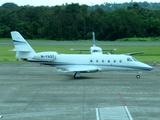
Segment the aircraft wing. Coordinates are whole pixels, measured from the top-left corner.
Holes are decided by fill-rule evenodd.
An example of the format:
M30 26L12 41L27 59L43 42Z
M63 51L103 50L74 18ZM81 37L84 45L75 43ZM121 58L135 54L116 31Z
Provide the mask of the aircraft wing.
M74 49L72 48L69 50L74 51L89 51L89 49Z
M89 49L74 49L72 48L69 50L74 51L79 51L79 54L82 54L82 51L89 51Z
M8 51L16 51L15 47L14 49Z
M144 52L133 52L131 53L125 53L125 55L133 55L140 54L144 54Z
M73 65L69 66L57 67L57 70L63 72L80 72L85 73L92 72L96 72L100 70L101 69L95 66L83 65Z
M72 48L69 50L74 51L89 51L89 49L74 49ZM118 49L115 48L113 49L103 49L103 51L114 51Z
M115 48L113 49L103 49L103 51L116 51L118 49Z

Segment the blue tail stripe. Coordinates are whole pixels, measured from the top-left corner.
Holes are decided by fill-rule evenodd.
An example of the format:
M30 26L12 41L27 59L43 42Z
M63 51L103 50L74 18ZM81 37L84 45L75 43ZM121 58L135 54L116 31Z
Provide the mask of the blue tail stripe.
M13 42L18 43L27 43L24 41L13 40Z

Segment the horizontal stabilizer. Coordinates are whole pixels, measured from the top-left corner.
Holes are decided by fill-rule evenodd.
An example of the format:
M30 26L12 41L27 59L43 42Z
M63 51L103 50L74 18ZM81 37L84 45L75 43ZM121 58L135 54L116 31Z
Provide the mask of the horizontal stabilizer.
M24 46L24 49L19 48L18 50L18 46L15 50L15 48L11 50L8 51L10 51L17 52L15 51L20 52L29 52L31 51L27 49L26 50Z

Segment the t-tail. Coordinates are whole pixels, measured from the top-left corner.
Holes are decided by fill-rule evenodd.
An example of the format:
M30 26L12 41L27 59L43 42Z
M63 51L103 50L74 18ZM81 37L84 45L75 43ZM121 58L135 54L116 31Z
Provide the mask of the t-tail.
M35 52L32 48L22 36L19 32L16 31L12 31L11 34L13 42L15 47L16 55L15 57L18 59L27 60L29 60L33 58L36 52Z
M92 32L93 40L93 45L94 46L90 47L90 53L93 54L103 54L103 52L101 48L97 46L96 47L95 38L95 34L96 33Z
M13 42L15 47L14 51L16 51L16 56L14 56L18 59L20 59L31 62L41 62L39 63L46 61L52 61L56 60L56 55L57 57L58 53L54 51L44 52L40 52L36 53L28 43L22 36L19 32L15 31L12 31L11 34Z

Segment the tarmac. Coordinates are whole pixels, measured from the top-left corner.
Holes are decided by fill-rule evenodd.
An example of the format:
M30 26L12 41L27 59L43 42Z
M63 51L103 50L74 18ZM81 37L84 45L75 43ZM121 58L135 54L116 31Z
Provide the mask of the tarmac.
M124 71L126 72L118 71L112 71L99 73L87 73L81 74L81 78L77 79L73 77L74 73L65 73L57 72L55 68L47 66L42 66L38 64L23 62L1 62L0 65L0 116L3 116L2 120L126 120L159 120L160 118L160 65L153 66L153 64L149 64L154 67L154 71L142 71L141 77L140 79L136 79L137 72L133 71Z

